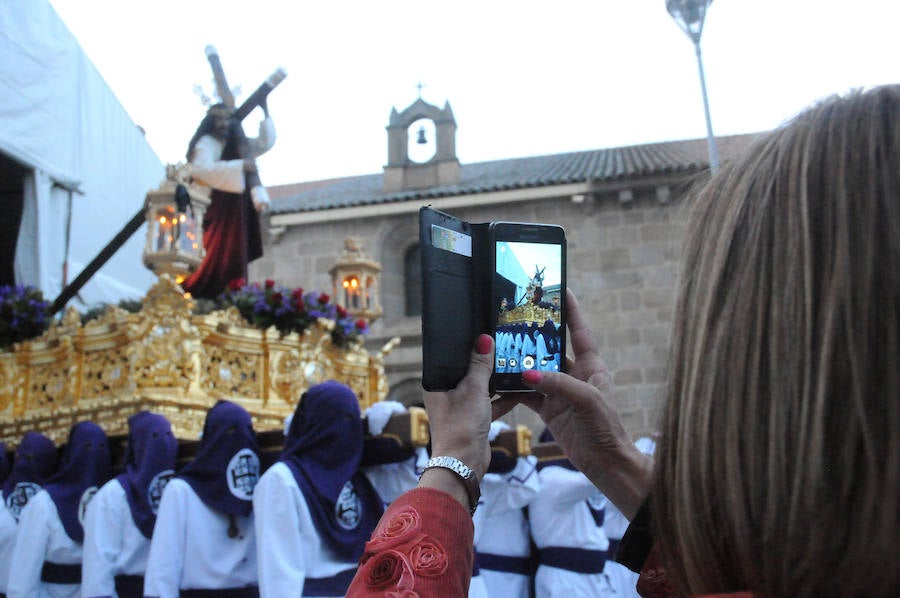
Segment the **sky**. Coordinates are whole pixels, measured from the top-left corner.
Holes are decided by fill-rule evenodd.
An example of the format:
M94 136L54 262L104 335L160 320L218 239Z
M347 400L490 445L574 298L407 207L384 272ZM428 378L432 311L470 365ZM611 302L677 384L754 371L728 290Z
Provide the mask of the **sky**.
M254 0L49 0L136 124L144 128L149 143L163 163L183 162L187 143L206 111L194 87L215 91L204 46L217 46L230 86L239 87L238 104L278 67L286 69L287 79L270 94L269 105L279 135L275 146L257 161L264 184L275 185L381 172L388 156L386 127L392 107L402 111L419 97L440 107L449 101L457 122L457 156L465 163L705 137L706 131L695 48L667 13L664 0L457 0L448 3L431 0ZM900 1L890 0L714 0L708 11L701 43L713 130L717 136L769 130L817 99L854 88L898 82ZM244 120L248 134L255 135L259 110Z

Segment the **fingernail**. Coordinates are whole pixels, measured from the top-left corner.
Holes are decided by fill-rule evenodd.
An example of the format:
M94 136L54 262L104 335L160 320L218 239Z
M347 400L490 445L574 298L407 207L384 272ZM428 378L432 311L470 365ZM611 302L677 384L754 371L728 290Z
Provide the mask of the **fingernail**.
M539 383L542 377L542 372L535 370L527 370L522 373L522 377L525 383L531 384L535 384Z
M476 349L477 353L483 355L487 354L491 351L492 343L492 339L489 335L483 334L478 337L476 344Z

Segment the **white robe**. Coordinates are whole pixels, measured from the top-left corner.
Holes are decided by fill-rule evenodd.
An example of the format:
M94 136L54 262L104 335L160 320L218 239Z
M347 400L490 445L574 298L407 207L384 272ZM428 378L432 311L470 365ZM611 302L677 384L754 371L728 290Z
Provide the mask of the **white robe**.
M632 571L623 565L610 559L605 564L603 572L612 587L615 591L618 598L641 598L636 589L639 574ZM604 497L604 508L605 514L603 528L610 541L621 540L630 522L612 503L608 498Z
M45 561L60 564L80 564L82 559L82 546L71 539L67 534L59 517L56 506L48 492L41 490L31 498L20 514L19 525L14 551L10 565L10 576L7 591L8 598L77 598L80 593L80 584L49 584L41 581L41 571Z
M256 541L253 514L248 517L235 516L238 534L235 538L228 537L229 517L208 507L184 479L174 478L166 485L160 504L154 529L144 582L144 595L165 598L178 598L180 589L222 589L255 586L257 582Z
M583 473L561 467L549 466L540 471L541 494L529 505L529 519L532 537L538 550L549 546L601 551L606 551L609 546L609 541L602 527L598 525L586 501L591 500L596 508L600 508L605 498ZM576 596L596 596L615 595L608 579L603 573L588 574L575 572L556 567L540 565L535 576L536 598L572 598Z
M4 504L0 504L0 594L6 594L10 569L10 565L14 548L18 526L17 522L14 516Z
M348 570L356 570L357 564L340 561L319 536L306 502L290 469L284 463L276 462L262 475L254 491L254 511L256 515L257 550L259 567L259 590L262 598L313 597L302 593L306 578L328 578ZM386 505L417 484L415 457L401 463L376 466L363 469L364 473Z
M475 548L477 552L501 556L528 558L531 550L529 528L523 509L537 497L541 490L538 474L535 468L536 457L518 457L516 467L510 472L501 474L487 473L481 483L482 498L474 517L475 533ZM530 594L530 576L509 572L488 569L481 563L480 574L485 586L487 595L491 598L528 598Z
M553 354L548 351L547 342L542 333L538 332L536 336L536 369L543 371L554 371L556 367L556 363L553 358Z
M150 540L143 535L135 524L124 489L117 479L113 479L105 484L92 498L85 515L82 573L82 598L92 598L105 596L116 597L115 580L116 575L144 575L150 550Z
M243 160L239 159L229 160L220 160L224 147L221 141L210 135L204 135L196 142L191 162L191 172L193 177L202 184L209 187L232 193L240 193L244 191L245 182L243 164ZM270 149L274 144L276 136L274 124L271 118L265 118L260 124L258 138L247 138L254 157L261 155Z

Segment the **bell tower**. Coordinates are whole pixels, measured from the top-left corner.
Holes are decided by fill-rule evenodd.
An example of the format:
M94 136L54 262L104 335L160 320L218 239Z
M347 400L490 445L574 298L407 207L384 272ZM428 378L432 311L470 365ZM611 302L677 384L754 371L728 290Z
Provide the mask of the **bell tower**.
M456 123L449 102L441 109L419 98L401 113L392 108L387 128L388 138L388 161L383 174L383 188L385 193L407 190L459 184L461 170L455 147Z

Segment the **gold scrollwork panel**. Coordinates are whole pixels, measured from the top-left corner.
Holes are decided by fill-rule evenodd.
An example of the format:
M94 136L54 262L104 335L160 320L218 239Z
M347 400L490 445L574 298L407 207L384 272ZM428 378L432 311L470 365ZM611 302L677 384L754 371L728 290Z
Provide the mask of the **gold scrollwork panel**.
M262 355L244 353L218 345L206 345L204 360L201 371L201 388L210 395L215 396L227 397L260 398L263 393L261 372L262 368Z

